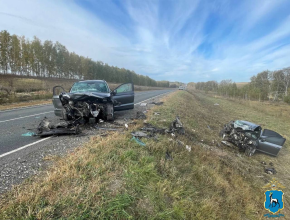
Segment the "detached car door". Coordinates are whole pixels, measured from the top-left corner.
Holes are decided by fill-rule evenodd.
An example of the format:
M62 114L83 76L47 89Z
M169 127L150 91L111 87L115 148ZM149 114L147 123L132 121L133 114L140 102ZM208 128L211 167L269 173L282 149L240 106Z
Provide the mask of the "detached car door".
M259 139L259 143L257 149L258 150L265 153L275 156L277 156L277 155L287 139L284 138L279 134L271 130L265 129L264 129Z
M64 88L60 86L56 86L54 87L53 88L53 97L52 101L54 106L54 112L56 116L62 117L63 115L62 116L63 107L61 102L59 98L60 93L65 92Z
M117 87L113 92L113 99L117 101L118 103L118 104L114 106L114 110L117 111L132 109L134 108L134 87L133 83L126 83Z

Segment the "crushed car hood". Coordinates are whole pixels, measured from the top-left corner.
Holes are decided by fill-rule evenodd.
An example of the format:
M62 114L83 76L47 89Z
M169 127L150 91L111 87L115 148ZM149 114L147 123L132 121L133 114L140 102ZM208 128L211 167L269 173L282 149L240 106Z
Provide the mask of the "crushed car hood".
M98 98L102 99L104 98L108 98L112 95L109 93L105 93L89 92L86 92L82 93L67 93L63 95L67 97L71 100L74 101L80 101L85 100L89 98Z
M247 121L241 120L238 120L234 121L234 128L240 128L244 130L259 131L263 130L262 129L261 126L258 125Z

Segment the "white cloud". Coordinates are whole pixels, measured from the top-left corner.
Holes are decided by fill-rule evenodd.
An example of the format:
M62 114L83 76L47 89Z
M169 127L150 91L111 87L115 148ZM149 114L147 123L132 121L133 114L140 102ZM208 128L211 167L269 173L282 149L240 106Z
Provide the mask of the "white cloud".
M107 10L107 17L114 13L120 16L126 12L131 22L122 24L127 31L122 30L89 10L84 8L72 1L42 1L32 0L28 1L16 0L12 1L0 1L0 28L8 30L11 34L23 35L31 39L34 35L43 40L59 41L70 50L84 56L88 56L96 60L100 60L112 65L131 69L138 73L147 75L159 80L163 79L184 81L219 80L230 78L236 81L247 81L254 74L265 69L277 69L289 65L290 59L288 55L290 51L289 42L284 40L290 36L290 17L284 18L283 22L263 36L259 36L249 41L244 40L264 18L268 18L269 14L283 5L285 1L280 0L274 1L265 0L255 1L242 1L239 8L234 8L231 1L225 0L214 3L205 1L166 1L162 3L155 1L120 1L123 5L125 11L119 11L118 7L112 3ZM205 43L212 47L208 57L197 49ZM210 27L206 26L211 19L213 23ZM99 2L91 1L98 7ZM214 23L216 18L220 18L219 22Z

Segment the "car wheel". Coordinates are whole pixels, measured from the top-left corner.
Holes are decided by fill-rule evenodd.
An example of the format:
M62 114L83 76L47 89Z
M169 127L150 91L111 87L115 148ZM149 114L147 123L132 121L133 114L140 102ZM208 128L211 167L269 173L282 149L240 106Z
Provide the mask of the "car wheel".
M107 107L106 120L109 121L113 121L114 119L114 109L113 105L108 105Z

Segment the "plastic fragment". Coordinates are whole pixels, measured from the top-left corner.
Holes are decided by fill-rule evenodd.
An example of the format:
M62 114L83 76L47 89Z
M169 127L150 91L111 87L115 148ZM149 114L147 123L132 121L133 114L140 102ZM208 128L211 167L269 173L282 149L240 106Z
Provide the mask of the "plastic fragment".
M146 144L139 139L134 136L133 137L131 140L133 140L137 143L142 146L146 146Z
M37 135L33 132L28 132L21 135L22 136L32 136Z

